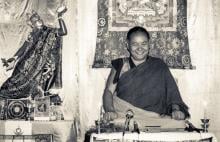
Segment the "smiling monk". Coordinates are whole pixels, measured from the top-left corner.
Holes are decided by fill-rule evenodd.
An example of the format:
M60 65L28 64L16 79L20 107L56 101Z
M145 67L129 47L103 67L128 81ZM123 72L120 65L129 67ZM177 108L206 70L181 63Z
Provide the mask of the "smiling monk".
M112 67L106 86L103 96L103 103L106 114L105 115L106 119L113 120L118 118L120 113L128 109L137 110L137 114L141 115L136 117L147 117L164 118L164 116L177 120L183 120L190 116L188 112L188 108L182 99L179 91L175 81L168 67L161 59L149 56L149 49L150 51L149 43L150 37L148 32L144 28L140 27L135 27L130 29L127 34L128 50L130 54L130 58L123 58L117 59L112 61ZM145 111L148 115L145 115Z

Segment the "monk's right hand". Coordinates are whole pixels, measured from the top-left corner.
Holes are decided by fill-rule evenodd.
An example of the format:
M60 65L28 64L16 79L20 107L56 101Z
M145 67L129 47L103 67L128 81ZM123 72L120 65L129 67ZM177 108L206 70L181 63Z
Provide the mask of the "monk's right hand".
M107 121L111 121L118 118L118 114L115 112L106 112L105 114L104 112L103 119Z
M176 110L172 112L172 119L179 120L184 120L185 119L185 115L182 111Z

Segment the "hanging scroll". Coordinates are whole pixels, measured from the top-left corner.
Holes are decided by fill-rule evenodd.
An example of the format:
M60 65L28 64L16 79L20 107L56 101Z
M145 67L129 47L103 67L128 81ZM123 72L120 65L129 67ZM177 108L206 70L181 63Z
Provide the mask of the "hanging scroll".
M187 0L98 0L98 19L97 23L98 27L95 58L93 66L95 68L102 68L111 67L111 60L118 58L129 56L126 47L126 37L127 31L131 28L135 26L142 26L146 28L149 32L151 37L150 42L150 56L161 58L169 67L183 69L188 68L192 68L189 50L187 27Z

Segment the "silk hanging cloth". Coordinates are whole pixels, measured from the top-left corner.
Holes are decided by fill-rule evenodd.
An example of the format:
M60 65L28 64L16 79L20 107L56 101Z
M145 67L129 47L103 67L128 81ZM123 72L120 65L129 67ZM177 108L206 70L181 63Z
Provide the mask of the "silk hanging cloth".
M44 91L48 91L51 87L62 88L61 69L61 44L60 37L56 37L57 29L44 26L43 28L32 32L30 35L30 39L28 39L16 54L20 60L16 64L14 70L12 74L3 84L0 88L0 98L11 98L15 99L27 97L31 95L33 97L39 93L39 88L43 89Z
M95 57L93 67L96 68L100 68L111 67L111 60L124 57L129 56L126 47L126 37L127 31L131 28L135 26L142 26L146 28L150 33L150 56L161 58L169 67L183 69L188 68L192 68L189 50L187 27L187 1L185 0L119 0L98 0L98 26Z

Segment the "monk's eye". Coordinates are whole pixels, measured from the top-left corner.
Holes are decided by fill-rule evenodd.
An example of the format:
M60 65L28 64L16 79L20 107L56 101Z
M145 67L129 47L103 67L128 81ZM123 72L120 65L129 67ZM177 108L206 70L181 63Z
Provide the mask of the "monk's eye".
M130 45L133 47L139 46L139 44L137 43L131 43Z
M144 42L140 45L144 46L148 44L148 42Z

